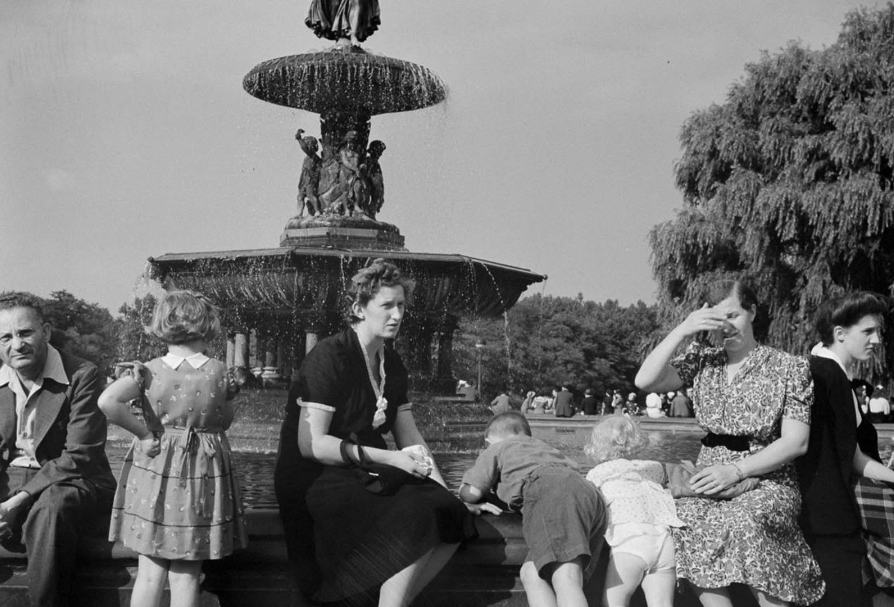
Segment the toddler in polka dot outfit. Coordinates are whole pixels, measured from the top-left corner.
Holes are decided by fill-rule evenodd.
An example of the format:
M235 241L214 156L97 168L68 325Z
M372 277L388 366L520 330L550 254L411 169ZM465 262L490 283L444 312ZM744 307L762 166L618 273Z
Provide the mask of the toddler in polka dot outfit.
M669 607L673 605L676 574L674 546L670 528L686 525L677 517L673 498L666 488L667 479L664 466L658 461L627 459L648 444L648 439L635 421L625 416L613 416L595 425L585 452L597 464L587 475L587 480L600 489L608 506L610 516L605 536L611 552L605 583L604 605L612 607L628 604L637 587L642 586L649 607Z
M123 464L113 506L109 540L119 540L140 555L131 606L159 605L166 580L170 583L172 606L194 607L199 604L199 583L203 560L223 558L247 543L243 506L230 459L230 450L225 433L234 418L231 401L237 390L224 363L204 355L207 343L219 334L220 324L217 309L203 297L189 291L170 291L158 302L149 331L167 342L169 353L144 364L134 363L132 371L111 384L100 397L99 406L110 420L136 436ZM132 414L129 403L138 398L143 404L143 420Z

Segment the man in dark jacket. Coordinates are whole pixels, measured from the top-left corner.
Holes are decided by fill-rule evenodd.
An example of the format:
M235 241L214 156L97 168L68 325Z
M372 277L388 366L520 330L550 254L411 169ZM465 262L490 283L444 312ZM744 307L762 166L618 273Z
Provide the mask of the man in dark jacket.
M44 319L39 299L24 293L11 293L0 296L0 420L0 540L6 545L23 543L28 557L29 593L32 605L63 606L68 604L79 536L90 523L108 516L115 489L115 482L105 452L107 421L96 405L103 384L96 365L54 349L49 343L51 327Z

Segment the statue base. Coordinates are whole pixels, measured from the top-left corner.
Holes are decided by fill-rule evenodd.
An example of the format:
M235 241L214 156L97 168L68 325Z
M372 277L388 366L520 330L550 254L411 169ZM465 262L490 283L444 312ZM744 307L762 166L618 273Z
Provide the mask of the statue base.
M373 220L363 215L356 215L352 217L322 215L314 217L294 217L289 220L280 239L280 247L322 247L341 248L354 250L361 249L405 251L403 237L396 226Z

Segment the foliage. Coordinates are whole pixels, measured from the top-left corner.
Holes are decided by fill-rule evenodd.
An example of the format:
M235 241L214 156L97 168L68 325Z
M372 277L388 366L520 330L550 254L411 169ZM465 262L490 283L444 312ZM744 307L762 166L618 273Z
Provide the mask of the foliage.
M558 384L580 392L589 387L599 393L607 389L630 389L641 358L641 341L655 331L658 325L655 307L641 303L622 308L615 299L600 303L584 300L581 294L575 298L544 296L538 294L522 300L514 306L502 320L490 321L478 319L462 321L454 343L454 369L456 376L474 382L477 376L477 356L481 354L483 396L494 395L505 388L519 394L532 390L545 395ZM486 341L486 347L477 349L474 344L480 340Z
M650 232L653 272L659 283L662 320L671 324L700 303L700 291L707 282L719 277L746 273L755 281L769 317L768 342L791 351L804 353L814 341L810 322L818 305L831 296L859 288L884 293L894 288L894 78L894 5L878 10L862 9L848 14L837 42L821 51L811 51L794 42L775 54L764 53L758 62L745 66L745 77L731 87L726 103L695 112L681 128L682 156L675 169L676 181L684 196L684 206L673 220L658 225Z
M162 340L145 332L144 327L150 324L157 300L150 293L141 298L135 298L132 304L123 304L118 311L121 316L120 328L116 345L117 360L124 361L130 361L134 360L147 361L164 354L165 346Z
M43 299L43 309L46 320L54 329L52 343L75 355L91 361L101 369L108 369L113 360L117 338L118 324L107 309L74 296L65 290L51 292L49 298Z

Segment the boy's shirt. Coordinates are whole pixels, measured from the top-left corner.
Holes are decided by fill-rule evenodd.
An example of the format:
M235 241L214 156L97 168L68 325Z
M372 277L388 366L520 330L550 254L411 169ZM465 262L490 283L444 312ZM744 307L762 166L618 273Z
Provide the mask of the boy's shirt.
M579 472L579 465L556 448L539 439L523 435L515 435L489 446L479 455L474 465L463 476L462 483L475 487L485 495L491 490L513 510L521 510L525 482L532 473L543 466L565 467Z

